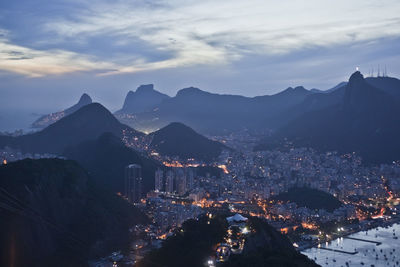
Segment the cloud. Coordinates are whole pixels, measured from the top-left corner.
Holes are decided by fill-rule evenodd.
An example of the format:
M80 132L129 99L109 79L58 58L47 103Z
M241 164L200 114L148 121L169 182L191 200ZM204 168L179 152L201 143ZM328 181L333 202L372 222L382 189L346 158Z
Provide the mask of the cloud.
M51 74L60 74L78 71L108 71L115 68L115 65L105 62L100 62L92 60L87 56L63 50L50 50L44 51L32 49L12 44L10 44L6 38L0 38L0 69L25 75L31 77L39 77Z
M355 0L350 2L342 0L332 1L308 0L256 1L194 1L173 0L169 1L91 1L86 4L76 1L65 1L61 6L46 2L46 14L27 12L29 20L36 25L31 33L24 31L21 25L6 25L10 34L5 38L0 39L1 45L0 69L16 72L30 76L37 76L70 72L98 70L100 75L108 75L203 65L225 67L250 57L257 56L278 58L317 48L335 48L362 42L369 42L385 38L392 38L400 36L400 20L398 16L400 2L395 0ZM23 56L12 56L3 51L19 51ZM19 14L10 10L9 14Z

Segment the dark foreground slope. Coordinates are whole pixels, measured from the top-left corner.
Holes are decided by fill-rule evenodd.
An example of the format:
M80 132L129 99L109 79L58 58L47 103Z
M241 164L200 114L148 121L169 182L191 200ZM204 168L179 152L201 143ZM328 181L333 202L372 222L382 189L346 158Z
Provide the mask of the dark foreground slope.
M218 157L223 149L226 148L223 144L209 139L199 134L189 127L181 123L172 123L150 135L152 135L152 140L150 147L158 152L162 155L169 156L177 156L183 159L193 158L206 161L210 161Z
M137 265L137 267L154 267L158 266L173 267L204 267L208 259L215 254L216 245L224 240L228 225L224 216L217 215L210 220L205 215L196 220L189 220L185 222L180 230L166 240L161 248L150 253L141 261ZM249 226L257 232L247 237L243 253L239 255L232 255L228 262L220 266L256 267L267 266L277 267L308 266L319 266L295 250L289 240L266 223L256 218L250 218Z
M112 250L124 248L128 243L128 229L131 225L144 220L144 216L114 194L95 186L85 170L73 161L54 159L44 159L40 160L26 160L15 162L0 166L0 248L0 266L86 266L88 258L99 257Z
M246 238L246 242L242 254L234 255L230 257L229 261L221 265L223 267L262 267L266 266L277 267L315 267L320 266L304 255L295 250L288 238L277 231L271 226L260 219L253 217L255 218L250 218L249 226L256 231Z
M114 192L123 192L124 182L124 171L126 166L130 164L138 164L142 167L143 187L143 194L150 190L154 189L154 173L160 166L154 161L141 155L136 151L125 146L119 138L110 133L105 133L95 140L83 142L75 146L71 146L65 150L64 154L67 158L76 160L94 176L98 182L105 185Z

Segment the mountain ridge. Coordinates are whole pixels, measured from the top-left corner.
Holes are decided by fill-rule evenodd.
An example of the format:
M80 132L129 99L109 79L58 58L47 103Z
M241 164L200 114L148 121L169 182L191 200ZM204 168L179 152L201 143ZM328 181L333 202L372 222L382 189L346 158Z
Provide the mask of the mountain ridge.
M62 153L65 148L71 145L74 145L86 140L95 139L105 132L110 132L121 138L123 130L129 130L133 132L138 136L143 136L144 134L136 131L125 125L120 123L105 107L98 103L93 103L83 107L75 112L50 125L41 131L34 133L12 138L4 136L0 136L0 147L8 146L19 149L26 152L45 153L51 153L58 154Z
M146 85L142 85L137 88L135 92L131 91L128 92L125 98L123 106L121 110L117 111L117 114L122 113L137 113L149 111L164 100L170 98L169 96L158 91L154 89L154 84L148 84Z
M307 112L293 119L255 149L264 149L282 144L288 140L292 142L295 146L312 147L322 151L335 150L343 153L356 152L361 155L366 163L374 163L389 162L400 158L400 142L396 136L400 135L400 119L392 114L400 114L400 99L394 98L383 90L376 88L366 82L361 73L355 71L350 78L341 96L337 98L338 101L329 106ZM341 91L337 90L325 96L328 97L336 92Z
M57 121L62 118L71 114L79 109L84 106L92 103L92 99L91 98L88 94L84 93L80 98L78 102L72 106L62 111L56 112L42 116L32 123L32 128L35 128L42 129Z

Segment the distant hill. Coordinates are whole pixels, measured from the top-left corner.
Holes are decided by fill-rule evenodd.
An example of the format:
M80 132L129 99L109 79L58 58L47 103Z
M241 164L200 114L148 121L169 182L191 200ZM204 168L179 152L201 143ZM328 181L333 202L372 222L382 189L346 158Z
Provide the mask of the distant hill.
M274 95L261 96L252 98L235 95L223 95L206 92L194 87L190 87L179 90L175 97L170 98L163 101L152 111L135 114L130 120L122 120L135 128L145 130L154 129L158 129L167 125L172 122L180 122L193 128L202 133L222 134L247 128L256 129L272 127L270 119L275 117L281 112L292 106L302 102L306 96L313 93L301 87L289 88L282 92Z
M149 84L147 85L143 85L139 86L135 92L129 91L124 101L123 108L116 113L130 113L128 114L139 113L149 111L153 108L160 104L162 101L171 98L167 95L154 90L154 84Z
M376 88L380 89L391 95L396 97L400 97L400 80L396 78L385 76L380 76L376 77L369 77L365 78L365 81ZM323 92L327 92L325 93L331 92L342 87L345 87L347 84L347 82L341 82L336 86L332 88L325 91L320 91Z
M161 167L158 163L125 146L120 139L110 133L105 133L95 140L86 141L74 146L67 148L63 154L66 158L75 160L79 163L95 177L97 182L105 185L114 192L124 192L124 170L127 165L132 164L138 164L142 166L143 188L143 192L144 194L154 189L154 175L156 170Z
M143 223L147 220L144 215L119 197L105 189L95 185L91 177L76 162L56 159L32 160L28 159L0 166L0 229L0 265L20 267L25 266L87 266L88 259L99 258L119 249L128 249L130 242L128 229L137 223Z
M398 137L400 133L400 117L393 114L400 114L400 100L387 92L373 86L365 80L361 73L357 71L350 77L349 81L345 87L328 94L318 94L319 100L314 102L317 108L312 109L312 102L304 106L303 111L307 106L309 111L301 114L266 140L258 149L263 149L280 144L289 140L296 146L312 147L322 151L331 150L342 152L358 152L367 163L387 162L400 159L400 141ZM322 98L327 105L321 105Z
M0 146L2 147L7 145L11 147L18 148L24 151L40 153L50 153L59 154L63 152L66 147L78 144L84 141L95 139L105 132L110 132L121 138L123 130L128 129L139 136L143 135L141 132L136 132L127 126L122 124L104 107L100 104L96 103L92 103L83 107L77 111L63 118L39 132L18 137L12 138L0 136Z
M189 127L181 123L172 123L167 126L151 134L152 138L150 148L155 150L162 155L169 156L177 156L183 159L193 158L205 161L210 161L218 157L225 147L223 144L209 139L197 133Z
M89 95L85 93L80 98L77 104L74 105L69 108L65 109L65 110L53 113L42 116L34 122L32 123L32 127L35 128L44 128L57 121L64 117L69 115L76 111L82 107L84 106L92 103L92 100Z
M308 208L312 210L317 210L324 209L332 213L336 209L341 207L342 203L336 198L332 195L323 191L315 189L304 187L295 187L288 190L288 192L282 193L278 195L273 197L273 199L282 201L287 202L291 202L295 203L300 207L304 207Z

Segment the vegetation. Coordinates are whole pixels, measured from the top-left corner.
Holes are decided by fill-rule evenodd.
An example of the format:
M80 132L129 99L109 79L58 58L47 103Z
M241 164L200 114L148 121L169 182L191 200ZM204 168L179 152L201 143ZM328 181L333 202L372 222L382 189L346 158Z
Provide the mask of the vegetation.
M284 145L288 140L298 147L311 147L321 151L338 151L342 153L350 153L355 152L362 157L365 163L374 163L391 162L400 158L400 142L398 137L400 133L400 117L392 115L400 113L400 102L399 93L396 95L385 90L379 89L371 85L365 80L360 72L356 72L350 78L348 83L339 98L336 90L330 94L317 95L328 104L306 112L292 112L296 114L302 114L283 127L278 130L261 145L256 148L261 150ZM382 81L375 80L377 85L385 80L390 85L392 80L381 79ZM399 92L398 82L396 91L395 85L389 86L394 91ZM310 102L308 106L312 107L314 102ZM387 87L384 83L380 88Z
M136 151L125 146L120 139L110 133L105 133L96 140L92 141L87 141L75 146L67 148L64 153L67 158L72 159L77 161L95 177L97 182L106 186L114 192L124 192L124 175L125 167L130 164L139 164L142 168L143 186L142 191L145 193L150 190L154 189L154 174L157 168L161 167L157 162L141 155Z
M225 146L219 142L213 141L197 133L192 129L181 123L172 123L167 126L153 133L152 134L153 138L150 146L161 154L167 156L177 156L183 159L193 158L206 161L210 161L218 157Z
M86 266L88 259L103 256L116 249L125 249L129 243L128 228L137 223L143 223L147 221L146 217L123 199L94 183L92 179L83 168L73 161L54 159L33 160L27 159L0 166L0 229L0 248L1 246L0 266Z
M150 253L141 261L137 265L137 267L154 267L159 266L172 267L184 267L188 266L199 267L203 267L207 261L211 257L215 255L216 245L221 242L226 234L227 228L226 214L219 214L214 216L211 220L205 216L200 217L199 220L190 220L185 222L180 230L166 240L161 248ZM247 237L243 253L239 255L231 255L230 259L225 264L218 265L223 267L238 266L242 267L275 266L319 266L295 250L289 240L278 232L264 221L257 218L251 217L248 222L251 229L255 231Z
M342 203L336 198L332 195L323 191L306 187L295 187L288 190L288 192L282 193L272 198L272 199L287 202L292 202L296 203L299 207L305 207L314 210L324 209L330 212L340 207L341 207Z
M211 255L214 255L214 246L218 243L222 241L227 229L227 224L224 216L217 216L209 220L208 216L203 216L196 220L189 220L183 223L182 228L179 230L165 241L160 249L152 251L141 261L136 265L139 267L166 266L164 267L185 267L189 266L194 267L203 267Z

